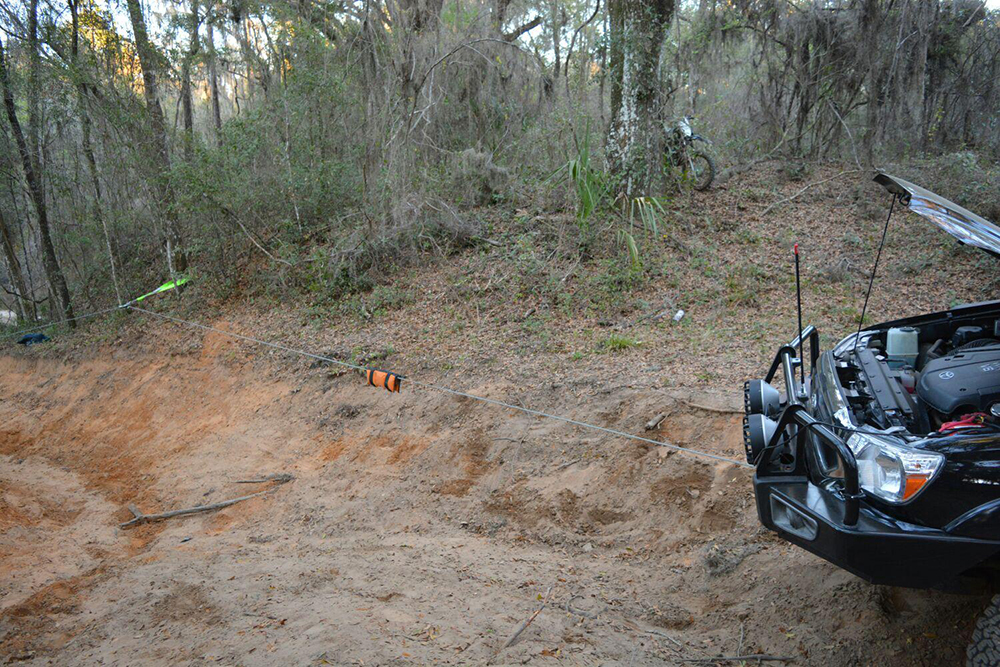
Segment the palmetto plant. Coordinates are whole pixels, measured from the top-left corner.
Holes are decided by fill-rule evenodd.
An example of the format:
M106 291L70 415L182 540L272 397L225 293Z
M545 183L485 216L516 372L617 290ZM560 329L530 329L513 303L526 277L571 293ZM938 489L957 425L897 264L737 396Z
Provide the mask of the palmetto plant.
M606 197L607 193L607 181L604 171L591 166L590 139L590 126L588 121L582 140L577 143L577 154L560 167L553 175L554 178L561 175L560 182L568 178L572 183L576 192L576 210L577 224L583 237L588 237L590 232L590 217L600 206Z
M576 193L576 220L585 243L591 232L591 215L609 200L612 189L607 173L591 165L589 121L581 142L577 141L577 153L557 170L552 177L563 183L568 178L572 183ZM626 250L632 270L638 270L641 266L639 247L632 229L637 228L656 236L659 231L661 221L665 211L661 198L646 196L625 199L625 204L619 211L627 224L618 228L615 233L617 242Z
M627 250L632 268L636 270L640 268L641 262L637 243L631 229L637 227L655 236L659 233L661 217L666 213L660 198L652 197L636 197L628 200L628 228L618 229L618 242Z

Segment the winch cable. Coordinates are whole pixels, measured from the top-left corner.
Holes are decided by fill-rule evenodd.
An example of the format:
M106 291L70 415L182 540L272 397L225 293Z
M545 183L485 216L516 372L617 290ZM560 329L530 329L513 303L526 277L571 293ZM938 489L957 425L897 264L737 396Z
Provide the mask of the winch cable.
M92 318L129 307L144 300L149 297L181 287L190 281L188 277L180 276L175 279L167 282L152 291L142 295L126 303L121 303L119 294L119 305L66 319L51 322L31 328L21 330L0 336L0 341L14 338L71 322Z
M186 326L216 333L230 338L329 363L366 374L372 369L340 360L221 329L169 315L159 313L134 305L141 299L183 284L178 280L139 298L120 305L19 331L0 337L4 340L39 331L70 322L93 318L119 310L128 309ZM632 440L663 447L677 452L731 464L744 469L755 469L752 465L743 461L633 434L514 404L473 394L391 373L395 377L422 388L521 412Z
M675 451L731 464L746 469L753 469L753 466L743 461L666 442L651 439L614 429L600 426L558 415L468 393L403 376L407 383L426 389L481 402L527 414L559 421L576 426L662 447ZM122 306L154 317L251 343L325 362L364 373L370 369L355 364L243 335L142 308L130 303Z
M88 319L103 315L119 310L125 306L114 306L109 308L93 312L54 322L51 322L31 328L18 331L0 336L0 340L12 339L27 334L40 331L66 323Z

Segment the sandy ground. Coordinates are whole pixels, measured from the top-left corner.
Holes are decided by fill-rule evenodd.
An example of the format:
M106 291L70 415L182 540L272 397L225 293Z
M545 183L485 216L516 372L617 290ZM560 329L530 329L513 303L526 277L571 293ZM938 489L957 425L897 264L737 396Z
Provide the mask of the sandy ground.
M313 665L466 664L680 665L683 659L757 653L787 656L793 664L960 664L980 599L872 587L758 529L747 470L415 388L394 396L365 387L358 377L234 345L217 334L189 334L186 352L140 357L124 346L109 346L74 362L5 357L0 365L0 658L25 664ZM654 380L625 378L620 386L583 382L554 391L541 383L526 390L501 381L471 381L468 390L639 433L651 414L668 413L655 437L736 458L740 457L739 396L663 388ZM295 481L222 511L122 530L131 502L147 513L214 502L268 487L235 481L288 472ZM543 603L544 608L511 646L503 646Z
M871 586L759 529L747 470L404 384L404 392L392 396L332 367L136 315L93 325L87 336L62 336L52 344L0 356L0 660L36 665L306 665L475 664L670 665L697 658L767 653L800 665L961 665L973 622L986 600ZM375 294L362 297L361 319L340 311L317 313L277 301L236 313L193 286L189 298L156 305L194 319L341 358L371 359L420 379L738 459L742 457L739 386L760 373L795 324L788 259L792 242L803 242L806 319L820 326L826 347L856 321L872 254L884 220L866 179L830 182L766 215L769 204L802 188L767 168L737 178L725 189L698 196L683 221L665 231L664 273L631 294L611 314L586 305L599 288L570 255L532 245L550 275L538 284L518 280L533 264L511 229L495 229L498 244L407 271L397 279L411 301L383 316L367 314ZM870 310L877 321L997 295L980 259L909 216L894 226ZM148 513L216 502L272 487L242 481L283 472L295 480L227 509L124 530L131 504ZM642 343L616 355L599 350L612 331ZM547 279L573 295L567 306L537 287ZM649 317L665 306L689 311L681 323ZM558 224L526 215L527 230L558 229ZM642 425L659 412L668 415L657 431L645 433Z

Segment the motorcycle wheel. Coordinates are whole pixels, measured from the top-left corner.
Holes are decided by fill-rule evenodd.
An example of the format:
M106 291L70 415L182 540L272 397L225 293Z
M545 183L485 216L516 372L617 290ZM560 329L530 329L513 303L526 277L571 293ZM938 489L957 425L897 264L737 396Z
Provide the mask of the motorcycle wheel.
M689 174L694 190L703 191L709 188L715 177L715 165L713 159L707 154L699 151L695 151L690 153L688 157L689 167Z

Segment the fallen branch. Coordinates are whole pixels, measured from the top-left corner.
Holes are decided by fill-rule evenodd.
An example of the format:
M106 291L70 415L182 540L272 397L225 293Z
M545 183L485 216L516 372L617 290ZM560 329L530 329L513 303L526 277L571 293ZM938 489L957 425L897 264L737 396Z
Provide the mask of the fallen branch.
M715 187L720 187L726 184L732 177L749 171L759 164L767 161L770 157L755 159L750 162L731 166L723 169L719 175L714 181Z
M688 658L679 660L679 662L686 663L698 663L711 664L719 662L733 662L750 661L763 662L767 661L784 662L791 662L795 658L784 656L775 656L763 654L749 654L751 655L723 656L700 658Z
M761 214L762 217L768 214L771 210L780 205L792 201L808 190L816 186L836 179L847 174L860 172L862 170L856 169L842 171L835 175L826 179L820 180L807 185L789 197L778 201L767 207Z
M547 606L552 589L551 585L547 591L542 603L529 618L525 620L517 630L497 652L495 653L487 664L492 663L499 655L502 651L511 646L519 639L521 635L531 624L544 609Z
M660 413L646 423L644 427L645 431L650 431L656 429L660 424L667 416L665 413Z
M270 488L248 495L216 503L154 514L144 514L133 504L128 505L129 510L135 518L127 522L120 524L120 528L125 529L137 525L198 513L220 510L246 500L265 495L273 491L281 485L295 479L289 474L278 474L255 480L243 480L238 483L251 483L272 482L276 484Z
M480 236L474 236L473 239L487 244L491 246L501 248L505 246L503 244L488 238Z
M622 323L618 328L626 329L635 326L648 320L658 321L665 315L672 311L674 307L672 303L666 303L662 308L648 313L642 316L630 323Z
M678 647L682 647L682 644L669 635L661 631L657 630L638 627L633 624L633 626L637 631L666 639Z
M236 480L235 483L240 484L250 484L270 482L275 482L278 484L283 484L293 480L294 479L293 475L286 473L276 473L259 478L242 480Z
M681 399L681 401L690 407L706 411L724 414L739 414L743 413L743 409L739 409L724 407L719 407L711 406L687 400Z
M551 472L558 472L575 464L579 462L582 459L576 458L559 465Z
M659 320L665 314L669 311L673 309L672 305L668 305L654 312L648 314L636 320L636 324L652 319L653 320Z

